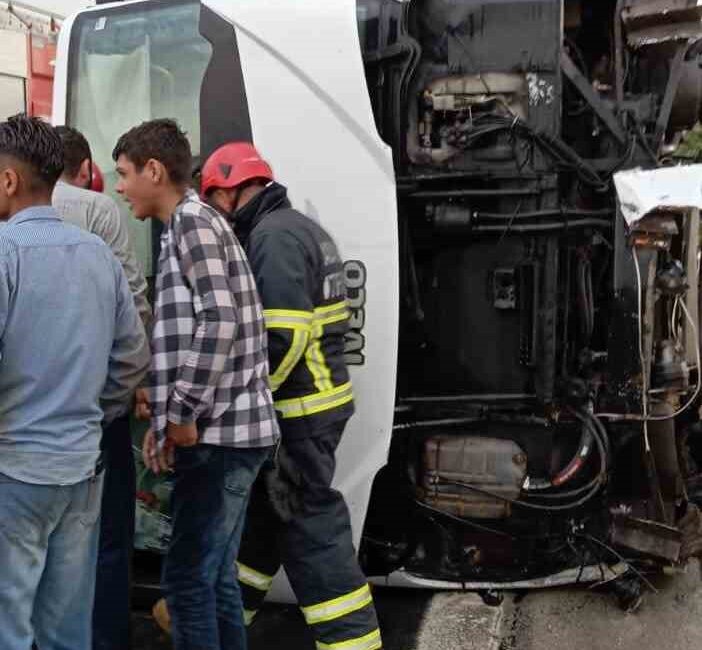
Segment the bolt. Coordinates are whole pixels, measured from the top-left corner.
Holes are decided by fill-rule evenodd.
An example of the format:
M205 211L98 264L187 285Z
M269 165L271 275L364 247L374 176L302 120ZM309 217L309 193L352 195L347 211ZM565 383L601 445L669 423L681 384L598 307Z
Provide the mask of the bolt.
M527 462L527 458L525 454L521 453L520 454L516 454L513 458L513 462L517 465L521 466L526 464Z

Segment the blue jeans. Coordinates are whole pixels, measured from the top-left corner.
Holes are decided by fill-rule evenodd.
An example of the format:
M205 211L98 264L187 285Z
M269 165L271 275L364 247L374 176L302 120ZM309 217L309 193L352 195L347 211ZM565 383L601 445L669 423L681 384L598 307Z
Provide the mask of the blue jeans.
M130 624L131 562L134 542L136 477L134 457L130 432L130 420L128 415L116 420L103 429L104 482L93 617L93 650L127 650L131 649Z
M91 650L91 615L93 603L102 483L102 475L71 486L39 485L22 483L0 473L0 649L5 650L29 650L34 638L40 650Z
M190 448L180 448L176 451L171 509L173 520L172 538L164 564L162 581L172 622L174 650L242 650L246 648L246 633L243 618L243 608L235 565L251 487L261 466L270 453L271 448L231 448L200 444Z

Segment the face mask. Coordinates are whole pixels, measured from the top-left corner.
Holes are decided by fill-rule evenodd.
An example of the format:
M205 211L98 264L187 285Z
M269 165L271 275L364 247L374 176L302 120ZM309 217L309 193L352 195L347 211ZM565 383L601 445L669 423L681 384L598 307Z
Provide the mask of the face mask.
M225 214L228 220L235 222L236 220L237 214L239 207L240 198L241 192L236 188L232 202L231 207Z
M264 197L264 192L260 193L244 205L239 207L240 200L239 199L241 193L237 192L235 204L231 213L231 218L236 223L243 225L245 224L257 214Z

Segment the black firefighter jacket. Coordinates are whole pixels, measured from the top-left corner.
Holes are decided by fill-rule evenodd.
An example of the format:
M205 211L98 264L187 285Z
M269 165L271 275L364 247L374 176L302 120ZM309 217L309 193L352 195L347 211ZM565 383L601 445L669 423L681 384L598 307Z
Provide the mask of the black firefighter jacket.
M247 253L263 305L267 330L271 388L284 437L290 438L314 435L328 424L350 417L354 410L352 388L344 358L344 340L349 321L342 261L335 243L320 225L291 207L285 187L272 182L256 197L233 215L235 231Z

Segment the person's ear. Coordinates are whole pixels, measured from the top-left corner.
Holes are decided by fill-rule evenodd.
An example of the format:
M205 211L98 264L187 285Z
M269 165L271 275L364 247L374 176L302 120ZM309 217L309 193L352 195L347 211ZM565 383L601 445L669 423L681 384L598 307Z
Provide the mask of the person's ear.
M18 193L21 180L19 175L16 170L10 167L7 167L0 172L0 190L6 197L10 198L14 197Z
M149 159L144 166L143 172L152 183L157 185L163 183L167 178L167 173L163 164L159 161L155 159Z
M79 185L84 188L89 188L91 184L92 179L91 175L92 171L92 166L89 158L84 159L79 168L76 180Z

